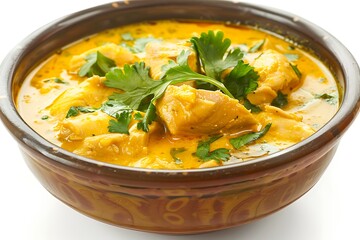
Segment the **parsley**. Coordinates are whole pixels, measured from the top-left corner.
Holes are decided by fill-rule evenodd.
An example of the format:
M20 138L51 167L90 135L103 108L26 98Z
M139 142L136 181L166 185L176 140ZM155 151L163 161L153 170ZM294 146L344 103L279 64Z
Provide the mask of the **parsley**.
M292 61L297 61L299 59L299 55L297 54L286 53L284 54L285 56L288 60L294 62Z
M181 164L183 163L181 159L176 156L181 153L186 151L186 149L184 148L171 148L170 153L170 154L172 157L176 165L177 164Z
M335 96L325 93L320 95L315 95L315 98L322 99L326 101L328 103L332 105L335 105L337 102L337 98Z
M121 34L121 38L125 41L130 41L134 40L134 39L131 34L131 33L128 32L126 33Z
M254 53L260 50L264 44L265 43L265 39L262 40L258 42L253 46L249 49L249 53Z
M108 58L102 54L98 51L85 56L86 63L80 68L78 74L81 78L85 76L90 77L94 75L103 76L108 72L109 72L111 68L116 66L115 61L109 58Z
M218 31L215 35L214 31L209 30L207 34L202 32L200 38L194 37L190 40L193 44L196 51L206 74L208 76L219 81L221 78L221 74L224 70L228 69L237 65L239 60L243 58L243 54L239 48L233 50L227 51L231 44L231 40L227 38L223 39L225 33Z
M277 96L271 103L271 105L276 107L281 108L287 105L288 104L287 95L284 94L280 91L277 92Z
M255 90L258 86L257 79L258 81L259 76L249 64L245 64L241 59L236 66L233 69L227 76L224 81L224 84L227 89L231 92L236 99L240 99L244 98L247 94Z
M257 132L249 133L236 138L231 139L229 140L231 145L236 149L238 149L245 145L250 143L260 138L266 134L270 128L271 127L271 123L268 123L261 131Z
M301 78L302 74L297 67L297 65L290 64L290 65L298 77L299 78Z
M197 149L194 155L203 161L216 160L217 162L229 160L230 156L229 149L221 148L217 149L213 151L210 151L210 144L222 137L222 135L219 135L211 137L209 139L201 141L198 144Z
M108 131L111 133L120 133L129 134L128 128L132 118L132 110L128 110L126 111L121 111L120 113L116 113L115 116L116 120L112 119L109 122Z
M78 107L72 106L68 111L66 117L67 118L76 116L80 114L80 112L83 113L90 113L95 112L96 109L90 107L76 106Z
M43 115L41 118L41 120L48 120L49 118L49 116L47 115Z
M251 103L248 99L244 99L244 103L243 104L245 108L251 111L251 113L258 113L262 111L260 107Z

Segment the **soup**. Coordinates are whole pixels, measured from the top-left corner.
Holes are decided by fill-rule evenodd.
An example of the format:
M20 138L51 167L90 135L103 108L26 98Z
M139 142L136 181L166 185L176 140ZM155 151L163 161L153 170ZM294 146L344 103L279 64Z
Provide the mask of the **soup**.
M336 81L325 65L310 53L295 43L268 32L244 26L235 26L214 22L191 22L170 20L138 23L108 30L86 38L63 48L41 63L25 80L17 96L17 107L24 120L38 133L51 142L67 150L86 157L109 163L135 167L158 169L186 169L211 167L249 160L282 150L309 137L331 119L339 107L339 93Z

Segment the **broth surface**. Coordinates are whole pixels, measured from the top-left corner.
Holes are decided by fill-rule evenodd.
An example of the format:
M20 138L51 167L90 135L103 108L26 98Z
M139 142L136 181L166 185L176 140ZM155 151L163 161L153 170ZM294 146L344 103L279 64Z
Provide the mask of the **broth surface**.
M310 136L332 118L339 106L339 94L336 81L328 69L317 59L297 45L266 32L242 26L230 26L218 23L203 22L157 21L129 25L105 31L84 39L65 47L39 65L26 79L18 94L17 107L24 120L39 134L53 143L65 149L90 158L115 164L137 167L159 169L184 169L215 166L249 160L284 149ZM191 39L209 31L223 32L225 38L231 39L231 46L225 55L237 48L243 51L244 56L241 60L253 67L259 77L257 88L238 100L233 99L218 91L200 90L200 84L191 80L177 84L170 84L164 94L154 101L157 118L149 126L148 132L140 129L137 124L145 117L145 110L137 109L131 112L132 117L129 121L129 133L109 132L109 126L111 121L117 126L117 118L104 112L104 104L113 93L123 94L121 90L109 87L104 84L108 76L79 76L85 64L89 62L89 55L99 52L108 58L113 60L118 68L123 70L124 65L131 66L136 63L145 62L145 67L149 67L151 79L160 82L166 72L162 67L171 61L176 62L183 51L189 53L187 63L193 71L205 75L205 71ZM271 124L267 132L258 138L236 149L230 140L249 134L262 132L267 125ZM261 111L252 113L243 106L245 101L249 101ZM279 107L274 101L282 94L288 103ZM222 71L221 79L227 79L234 66ZM75 109L75 114L69 115L70 108ZM201 150L206 152L201 156Z

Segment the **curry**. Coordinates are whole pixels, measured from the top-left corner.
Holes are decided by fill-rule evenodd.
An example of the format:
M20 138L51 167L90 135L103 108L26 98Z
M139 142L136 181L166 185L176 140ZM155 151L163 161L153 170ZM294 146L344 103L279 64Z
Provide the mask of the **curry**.
M65 47L40 64L25 80L17 96L17 107L24 120L38 133L51 142L67 150L86 157L109 163L135 167L157 169L188 169L210 167L246 161L282 150L299 142L310 136L330 120L339 107L339 92L335 78L323 63L296 43L268 32L244 26L236 26L212 22L188 22L171 20L139 23L108 30L86 38Z

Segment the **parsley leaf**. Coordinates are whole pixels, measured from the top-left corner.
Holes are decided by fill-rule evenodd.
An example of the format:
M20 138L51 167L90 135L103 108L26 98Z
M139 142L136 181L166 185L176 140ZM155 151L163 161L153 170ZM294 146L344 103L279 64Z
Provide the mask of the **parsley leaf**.
M98 51L97 52L91 53L85 57L86 62L80 69L78 73L79 77L83 77L85 76L90 77L94 75L103 76L108 72L109 72L111 68L116 66L115 61L109 58L108 58L102 54Z
M108 131L112 133L120 133L129 134L128 128L132 118L132 111L123 111L120 113L116 113L115 118L117 119L115 120L113 119L109 121Z
M231 139L229 140L231 145L236 149L238 149L245 145L250 143L260 138L266 134L270 128L271 127L271 123L268 123L261 131L257 132L249 133L236 138Z
M232 50L228 51L231 44L231 40L227 38L223 39L224 33L220 31L216 32L216 34L211 30L206 33L202 33L200 38L196 37L192 37L190 41L192 42L206 74L208 76L219 81L221 80L221 73L225 70L232 67L237 66L239 59L243 58L243 54L239 48Z
M287 95L284 94L280 91L277 92L277 96L271 103L271 105L276 107L281 108L287 105L288 104Z
M335 96L325 93L320 95L315 95L315 98L322 99L326 101L328 103L332 105L335 105L337 102L337 98Z
M258 113L262 111L260 107L251 103L248 99L247 100L245 97L244 102L243 104L245 108L251 111L251 113Z
M260 50L264 44L265 43L265 39L262 40L258 42L249 49L249 53L254 53Z
M181 153L186 151L186 149L184 148L171 148L170 153L170 154L172 157L176 165L177 164L181 164L183 163L181 159L176 156Z
M254 70L254 68L248 64L245 64L241 59L238 63L226 77L224 81L225 88L229 89L229 90L236 99L241 99L245 97L249 93L253 91L258 87L258 83L257 83L259 76Z
M221 148L217 149L213 151L210 151L210 144L222 137L222 135L217 135L215 136L209 138L209 139L201 141L198 144L197 149L194 155L199 158L203 161L216 160L217 162L229 160L230 156L229 149Z
M80 106L72 106L68 111L66 117L67 118L76 116L80 114L80 112L83 113L91 113L96 111L96 109L95 108Z
M302 73L300 71L297 67L297 65L290 64L290 65L298 77L299 78L303 77L302 76Z

